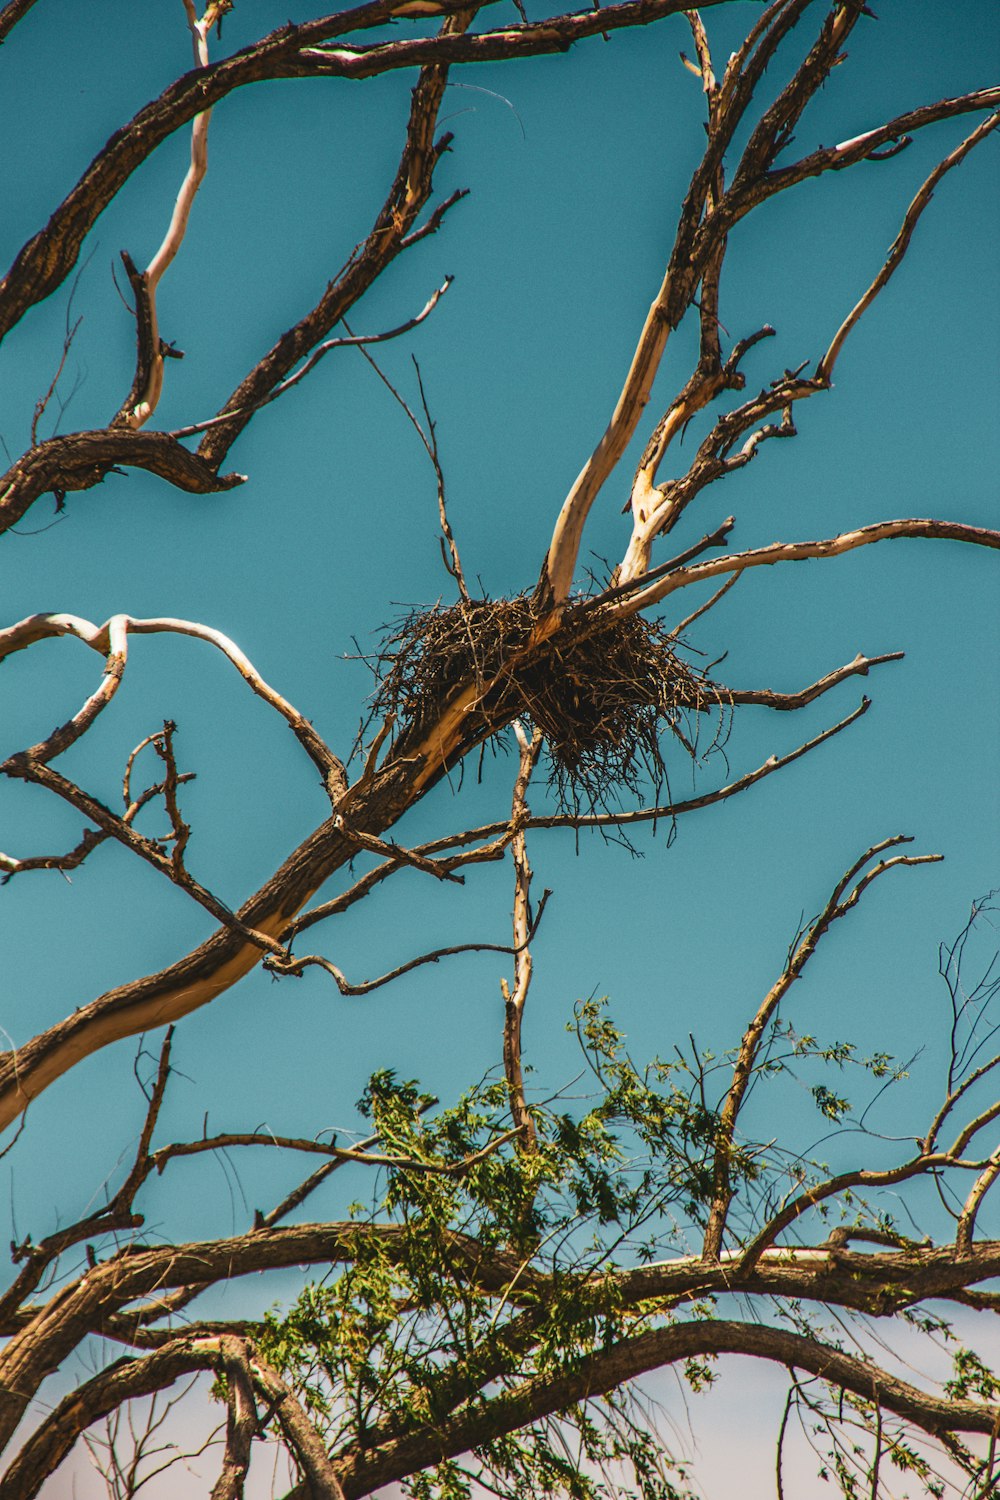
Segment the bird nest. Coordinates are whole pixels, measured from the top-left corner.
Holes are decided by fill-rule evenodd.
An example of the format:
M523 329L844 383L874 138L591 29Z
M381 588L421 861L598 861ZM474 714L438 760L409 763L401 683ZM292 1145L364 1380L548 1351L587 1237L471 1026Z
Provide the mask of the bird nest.
M394 749L400 754L420 742L457 690L472 683L482 695L468 719L467 743L471 746L498 734L516 717L539 729L544 737L551 779L562 806L577 810L613 806L624 790L634 793L643 785L659 790L668 779L661 741L668 731L693 759L719 743L727 720L727 694L700 669L680 658L677 640L662 627L639 616L611 617L582 605L568 612L558 632L540 644L530 645L535 616L529 597L468 601L416 611L401 621L384 640L376 662L379 679L372 716L394 715L401 730ZM702 716L708 713L714 722L710 746L700 746Z

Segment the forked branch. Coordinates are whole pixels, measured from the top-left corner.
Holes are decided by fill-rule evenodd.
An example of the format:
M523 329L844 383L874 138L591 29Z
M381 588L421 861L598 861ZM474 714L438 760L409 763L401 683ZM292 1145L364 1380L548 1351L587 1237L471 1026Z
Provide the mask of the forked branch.
M738 1118L767 1029L792 984L799 979L822 938L832 925L856 906L866 888L889 869L941 861L942 855L897 856L879 861L864 874L865 867L888 850L913 841L899 834L873 846L847 870L817 918L812 921L791 954L782 974L765 997L745 1033L734 1065L733 1076L719 1114L714 1155L712 1200L704 1237L703 1254L707 1261L717 1261L722 1250L723 1238L732 1197L730 1164Z

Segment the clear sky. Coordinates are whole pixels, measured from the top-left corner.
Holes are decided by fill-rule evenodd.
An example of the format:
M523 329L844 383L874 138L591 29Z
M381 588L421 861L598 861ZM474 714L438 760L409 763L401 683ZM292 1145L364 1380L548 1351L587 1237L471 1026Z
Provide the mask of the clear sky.
M794 997L793 1018L802 1028L915 1060L908 1092L883 1115L884 1128L915 1134L939 1083L946 996L936 973L938 943L959 931L972 900L997 883L998 617L994 555L954 544L897 541L836 560L755 571L692 634L729 686L795 690L856 655L905 649L906 661L844 685L795 717L741 709L725 749L696 770L677 758L674 795L709 789L806 739L872 694L872 712L831 744L738 799L637 840L638 858L597 838L538 833L530 849L538 886L555 890L538 938L524 1045L544 1094L578 1071L565 1026L578 996L606 993L636 1057L667 1052L690 1033L719 1051L735 1043L800 924L865 846L902 831L946 863L886 878L836 934ZM438 194L472 188L439 232L393 266L351 318L354 331L372 332L410 318L449 272L456 280L430 320L379 358L412 400L415 352L435 418L465 572L493 596L533 586L564 493L604 428L668 250L680 199L703 140L699 84L677 61L689 33L680 19L547 59L457 71L441 117L457 139L437 178ZM138 471L70 497L57 524L46 498L3 543L3 624L40 610L190 617L224 630L345 755L372 683L358 655L404 609L451 595L438 550L433 476L411 428L360 356L343 350L253 423L230 457L250 482L217 497L183 496ZM753 466L705 495L670 544L677 551L735 511L734 547L829 535L877 519L918 514L996 526L998 143L994 136L940 187L899 274L845 348L833 392L798 407L798 440L766 445ZM184 246L159 295L162 330L187 356L170 367L156 425L168 428L211 416L250 363L307 308L363 235L395 167L413 79L398 74L359 85L333 81L260 85L227 99L212 118L209 172ZM260 972L180 1026L161 1139L262 1124L292 1134L359 1127L354 1103L373 1068L391 1067L447 1100L500 1060L502 958L485 954L423 969L365 1000L344 1000L318 971L279 985ZM115 708L65 760L67 772L113 800L127 751L168 716L178 723L193 871L236 906L324 815L324 797L300 748L216 653L191 639L137 640ZM42 0L0 51L4 266L45 219L113 129L190 63L182 5ZM899 158L802 185L734 232L720 315L733 340L770 321L778 332L746 361L750 388L818 356L878 265L920 180L970 126L963 119L923 132ZM113 985L170 963L209 932L201 911L122 851L105 847L74 877L29 873L0 891L3 1029L19 1043ZM996 74L996 9L986 1L883 0L797 131L802 150L848 138L909 106L985 84ZM91 1202L133 1141L142 1114L129 1041L93 1057L33 1105L22 1141L0 1166L12 1234L41 1236ZM110 274L121 247L145 264L161 239L188 151L186 132L162 147L97 223L83 260L71 316L83 316L61 389L74 392L62 430L106 423L130 386L133 331ZM509 940L510 870L487 865L458 889L404 873L315 942L354 979L375 974L441 943ZM144 1196L151 1231L179 1239L237 1230L291 1181L295 1167L256 1160L237 1185L226 1163L180 1166ZM0 758L44 736L95 688L101 663L77 641L57 640L10 659L0 674ZM0 351L0 437L16 457L61 354L67 289L32 312ZM482 784L440 785L396 830L409 843L505 814L513 761L486 756ZM0 784L0 846L18 856L72 845L80 820L36 789ZM583 547L598 560L622 553L628 460L595 509ZM288 0L240 0L222 35L226 52L288 17ZM744 1401L771 1378L742 1365L728 1419L761 1435L762 1494L770 1492L770 1429ZM705 14L716 55L723 62L759 7L736 3ZM693 341L682 331L655 388L661 407L687 375ZM804 1146L822 1125L794 1099L785 1106ZM336 1215L344 1201L333 1192L309 1212ZM666 623L697 603L686 593Z

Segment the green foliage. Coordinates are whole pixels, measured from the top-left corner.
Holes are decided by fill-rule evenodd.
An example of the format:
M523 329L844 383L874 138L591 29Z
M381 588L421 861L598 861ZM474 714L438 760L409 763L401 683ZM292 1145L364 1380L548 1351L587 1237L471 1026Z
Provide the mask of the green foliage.
M955 1399L966 1399L978 1397L985 1401L994 1400L1000 1393L1000 1380L994 1372L987 1367L975 1352L967 1348L960 1348L953 1356L953 1378L945 1384L946 1394Z
M492 1410L524 1397L534 1379L574 1372L621 1340L671 1321L663 1305L622 1308L609 1270L692 1250L711 1204L721 1109L732 1061L696 1051L637 1067L601 999L579 1002L573 1024L594 1083L591 1097L533 1105L538 1148L524 1151L512 1133L507 1084L490 1076L447 1108L390 1071L375 1073L358 1104L394 1164L381 1170L368 1208L355 1207L356 1236L347 1259L322 1284L307 1286L291 1309L268 1316L260 1341L262 1354L293 1384L332 1450L349 1459L387 1438L438 1427L459 1412L475 1435L472 1461L432 1463L404 1486L416 1500L467 1500L476 1479L507 1500L544 1496L589 1500L630 1493L647 1500L684 1500L685 1475L631 1386L522 1424L505 1436L488 1426ZM748 1224L781 1193L820 1172L820 1166L739 1139L725 1146L734 1206ZM850 1063L885 1081L891 1058L858 1059L850 1043L824 1044L777 1027L755 1073L761 1079L777 1078L802 1062L841 1070ZM955 1390L988 1392L987 1373L967 1353L956 1363ZM839 1123L851 1104L825 1084L815 1084L812 1094L826 1118ZM709 1388L717 1376L711 1360L687 1360L683 1373L693 1394ZM835 1444L826 1471L851 1495L852 1468ZM848 1193L840 1205L859 1220L888 1224ZM712 1298L683 1303L684 1318L717 1316ZM781 1314L804 1332L818 1333L798 1305L786 1303ZM920 1459L897 1444L890 1455L898 1467L919 1468ZM858 1405L851 1418L871 1430Z

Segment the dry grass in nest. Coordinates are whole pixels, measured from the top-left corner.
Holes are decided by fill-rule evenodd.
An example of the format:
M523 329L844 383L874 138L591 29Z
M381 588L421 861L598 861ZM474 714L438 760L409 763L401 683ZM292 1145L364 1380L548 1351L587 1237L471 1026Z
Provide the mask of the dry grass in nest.
M637 616L609 620L584 607L569 613L557 634L540 646L527 650L534 619L529 599L477 600L412 612L385 641L378 662L381 679L373 710L379 717L393 713L402 729L395 748L401 753L420 739L459 687L474 681L483 693L477 711L469 716L470 745L500 731L517 717L542 730L550 765L550 777L562 805L577 810L611 806L623 791L636 793L644 782L658 790L668 779L660 741L668 730L692 757L698 757L701 715L711 713L715 721L711 744L717 745L725 719L726 693L677 654L677 641L660 626Z

